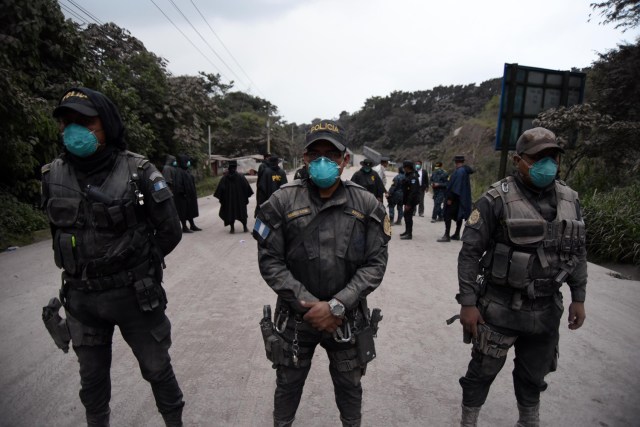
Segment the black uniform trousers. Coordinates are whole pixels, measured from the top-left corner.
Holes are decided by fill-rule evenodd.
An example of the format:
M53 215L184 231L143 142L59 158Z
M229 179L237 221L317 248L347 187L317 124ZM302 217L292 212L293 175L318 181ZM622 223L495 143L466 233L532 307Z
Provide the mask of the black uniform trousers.
M336 342L331 334L314 329L309 323L302 321L298 324L297 340L300 348L298 355L300 362L298 368L290 364L277 366L276 389L274 399L274 422L284 425L293 420L300 402L305 382L311 367L311 360L315 349L318 344L326 350L330 361L329 370L334 387L335 401L339 410L343 425L358 425L361 418L362 394L361 378L363 370L359 366L349 371L345 372L338 370L338 363L345 359L344 354L351 352L355 358L357 354L356 344ZM292 344L295 321L290 318L283 336L288 343ZM291 353L286 351L285 356L291 361Z
M149 313L140 310L133 286L104 291L88 292L69 289L66 295L67 320L72 338L73 347L78 359L80 367L81 389L79 395L88 415L98 415L108 412L111 395L110 369L112 357L112 336L116 325L138 361L143 378L151 384L152 390L159 412L165 415L179 410L184 406L183 395L175 377L168 351L171 345L171 325L162 305Z
M511 305L510 288L502 296L499 291L489 292L481 298L478 305L484 320L491 330L510 337L518 336L513 346L515 350L513 381L517 401L521 406L530 407L537 405L540 399L540 393L548 388L543 378L551 371L555 371L559 338L559 325L563 311L562 296L559 292L555 295L533 299L524 298L521 310L512 310ZM505 363L507 355L497 358L481 353L474 344L471 360L466 375L459 380L463 390L463 405L470 407L481 407L486 400L491 385ZM496 287L489 285L489 291Z
M415 213L416 209L416 205L407 205L410 206L410 210L404 210L405 229L405 233L408 235L412 235L413 223L413 217Z

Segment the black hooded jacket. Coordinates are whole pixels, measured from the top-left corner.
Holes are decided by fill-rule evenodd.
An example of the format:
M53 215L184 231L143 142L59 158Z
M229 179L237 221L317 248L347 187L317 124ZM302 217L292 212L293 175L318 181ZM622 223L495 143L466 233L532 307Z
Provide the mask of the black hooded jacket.
M112 172L118 158L125 157L129 159L136 158L140 166L131 172L139 174L138 186L139 190L144 197L143 213L154 233L154 240L165 256L172 251L181 239L181 228L174 203L170 193L166 198L164 189L168 190L164 178L150 162L139 155L126 151L127 146L124 138L125 127L117 108L106 96L99 92L86 88L81 87L69 89L84 93L92 102L99 115L106 138L106 144L104 148L85 158L77 157L66 150L53 162L42 167L42 207L47 211L48 202L51 191L49 184L49 172L54 165L70 165L77 180L77 184L82 191L89 185L99 188L112 176ZM56 218L50 218L52 237L56 235L57 228L53 223ZM75 187L73 176L69 176L69 187ZM82 198L87 198L87 194L81 194Z

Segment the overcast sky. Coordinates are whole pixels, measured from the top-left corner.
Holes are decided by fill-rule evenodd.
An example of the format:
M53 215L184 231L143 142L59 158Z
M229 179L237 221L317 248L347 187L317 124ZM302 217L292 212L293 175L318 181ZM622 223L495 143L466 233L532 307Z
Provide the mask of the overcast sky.
M59 0L65 14L76 21L94 22L76 7L81 6L101 23L113 22L143 42L148 50L166 59L169 71L175 75L195 75L200 71L220 73L224 81L235 80L234 88L266 99L277 106L280 113L287 122L309 123L315 118L337 118L342 111L354 112L360 109L367 98L387 95L394 91L428 90L436 86L477 83L502 75L504 63L517 63L528 66L564 70L589 66L601 54L625 41L633 43L640 34L638 29L623 33L612 26L599 26L600 17L596 15L588 23L591 0L461 0L455 1L401 0ZM191 22L200 35L191 26L182 14Z

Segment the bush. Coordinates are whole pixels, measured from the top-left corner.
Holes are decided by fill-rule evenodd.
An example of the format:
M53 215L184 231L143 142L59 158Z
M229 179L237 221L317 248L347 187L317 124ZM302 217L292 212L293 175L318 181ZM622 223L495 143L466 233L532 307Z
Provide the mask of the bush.
M613 261L640 265L640 184L622 188L615 188L607 192L595 192L591 195L582 198L583 208L587 230L587 248L590 259L601 261Z
M44 229L48 227L48 222L44 214L30 205L20 202L12 195L0 189L0 249L3 250L10 246L27 244L33 241L32 236L35 231Z
M196 190L198 198L213 195L221 178L222 177L209 177L207 176L200 180L196 184Z

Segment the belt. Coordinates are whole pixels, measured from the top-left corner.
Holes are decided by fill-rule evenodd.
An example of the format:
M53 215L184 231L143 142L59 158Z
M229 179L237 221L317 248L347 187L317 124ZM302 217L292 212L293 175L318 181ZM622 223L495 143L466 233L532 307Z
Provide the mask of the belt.
M512 299L514 294L521 294L524 299L537 300L550 298L557 293L560 287L553 279L535 279L529 286L523 289L516 289L509 286L495 285L488 281L486 288L486 294L497 298Z
M135 282L149 276L150 267L151 265L149 261L146 261L129 270L119 272L112 275L96 277L84 279L77 278L70 276L65 272L63 274L63 283L72 289L87 292L92 292L109 290L129 286Z

